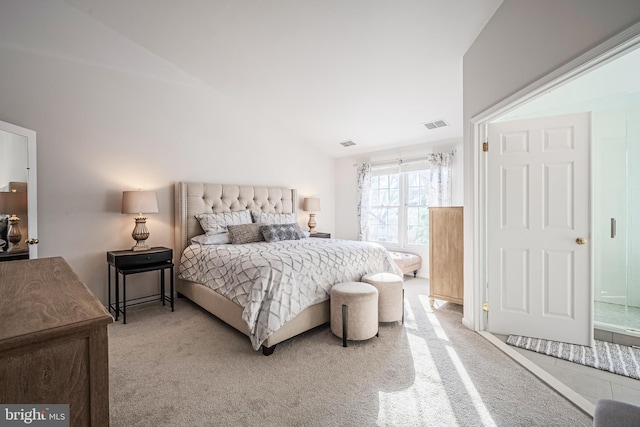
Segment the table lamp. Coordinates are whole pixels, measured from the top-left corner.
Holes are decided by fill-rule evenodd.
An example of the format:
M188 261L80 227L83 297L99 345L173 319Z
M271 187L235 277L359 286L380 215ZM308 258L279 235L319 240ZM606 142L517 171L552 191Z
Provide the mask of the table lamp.
M304 198L303 205L303 210L309 212L309 220L308 225L310 234L316 234L317 232L315 229L316 225L315 216L315 212L320 211L320 203L319 198L311 197L309 198Z
M131 249L134 251L143 251L151 248L145 243L150 234L146 224L146 217L142 214L158 213L158 209L156 192L150 191L124 191L122 201L122 214L138 214L135 218L135 226L132 233L132 236L136 243Z
M9 221L9 226L7 235L7 239L10 244L7 252L16 252L20 251L20 244L22 236L19 226L19 222L20 220L17 214L27 213L27 193L14 191L10 192L0 192L0 213L10 214Z

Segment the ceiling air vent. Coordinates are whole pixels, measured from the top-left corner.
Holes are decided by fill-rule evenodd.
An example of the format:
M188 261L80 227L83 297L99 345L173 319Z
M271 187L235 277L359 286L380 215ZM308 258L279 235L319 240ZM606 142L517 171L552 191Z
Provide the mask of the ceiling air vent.
M349 140L346 141L342 142L341 141L340 145L347 147L356 145L353 141Z
M441 119L430 122L424 123L424 125L427 129L431 130L443 127L446 127L450 125L445 121Z

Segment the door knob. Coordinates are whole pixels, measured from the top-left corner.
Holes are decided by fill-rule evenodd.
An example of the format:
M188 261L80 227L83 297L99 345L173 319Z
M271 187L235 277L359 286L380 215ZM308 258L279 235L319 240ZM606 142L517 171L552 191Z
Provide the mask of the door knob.
M587 239L582 237L578 237L577 239L576 237L576 243L579 245L583 245L587 243Z
M32 238L24 241L26 242L24 243L31 245L38 244L40 240Z

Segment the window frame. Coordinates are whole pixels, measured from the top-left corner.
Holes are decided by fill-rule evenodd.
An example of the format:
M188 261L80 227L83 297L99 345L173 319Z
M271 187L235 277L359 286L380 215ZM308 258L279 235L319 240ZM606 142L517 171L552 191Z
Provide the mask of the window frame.
M409 173L413 171L422 170L430 170L432 166L428 165L427 166L403 171L400 165L397 165L395 173L392 167L379 166L378 169L388 169L388 173L382 173L376 174L372 168L371 178L380 176L397 174L399 187L398 206L398 228L397 232L398 242L380 241L371 239L371 213L374 209L384 207L394 207L396 206L383 205L379 204L375 206L371 203L373 199L373 183L371 183L370 194L370 205L368 234L366 238L367 241L380 244L389 249L397 249L419 251L423 250L429 247L430 233L426 243L408 243L409 231L408 226L409 208L416 207L423 207L428 210L430 206L428 198L425 205L409 205L408 201L409 191ZM429 227L427 221L427 233L429 233Z
M399 169L395 172L390 169L388 173L383 173L374 175L373 172L370 179L386 176L398 175L398 205L382 204L380 202L374 206L372 202L374 198L373 195L373 191L377 190L379 196L381 190L379 186L375 189L372 182L370 188L370 200L368 224L368 230L367 241L379 243L385 243L391 245L399 245L401 240L400 229L402 210L402 205L401 201L403 200L401 179L402 175ZM370 240L372 226L371 222L372 212L377 209L381 209L382 208L397 208L398 212L398 231L397 229L398 242L380 241L374 241ZM391 187L387 186L387 189L391 190ZM386 236L390 235L387 231ZM388 229L388 222L386 224ZM377 198L380 200L380 197Z

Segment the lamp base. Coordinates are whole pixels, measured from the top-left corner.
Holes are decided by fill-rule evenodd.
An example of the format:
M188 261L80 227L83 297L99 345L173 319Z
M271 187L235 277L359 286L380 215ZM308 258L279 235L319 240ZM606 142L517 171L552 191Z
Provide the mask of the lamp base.
M139 241L130 249L135 252L138 251L145 251L151 249L151 247L145 243L147 242L145 241Z
M136 244L130 249L133 251L145 251L151 248L145 243L150 234L146 226L146 217L135 217L136 224L132 233L133 240L136 240Z
M7 240L9 241L9 246L6 252L21 252L20 243L22 238L20 229L18 224L20 220L17 216L13 215L9 219L9 224L7 236Z
M317 226L315 219L315 213L310 213L309 216L309 221L307 225L308 225L310 234L315 234L318 232L315 230L316 224Z

